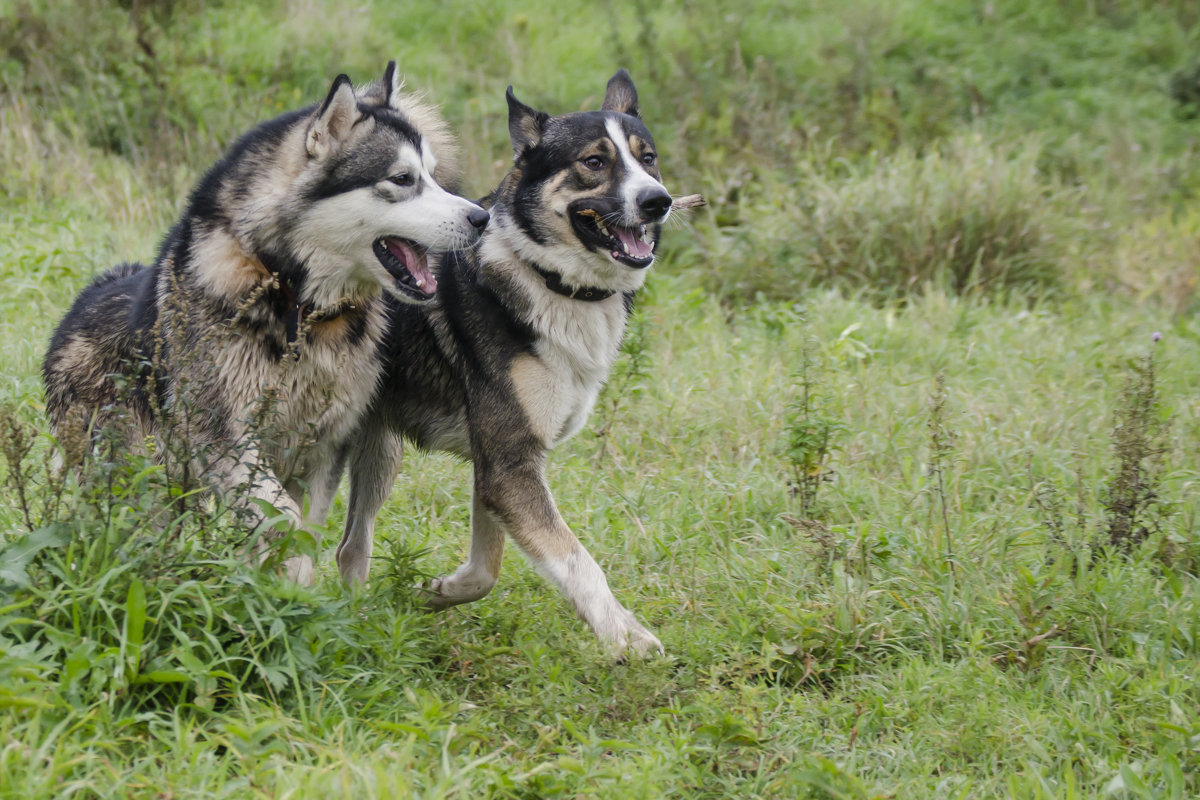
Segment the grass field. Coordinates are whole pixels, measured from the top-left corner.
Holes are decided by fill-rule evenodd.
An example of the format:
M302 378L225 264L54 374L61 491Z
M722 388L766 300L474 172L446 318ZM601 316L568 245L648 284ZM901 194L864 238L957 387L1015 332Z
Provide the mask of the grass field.
M1186 798L1200 796L1200 317L1200 10L1190 0L1065 0L620 4L273 0L254 4L0 0L0 349L4 488L0 493L0 797L309 797ZM564 601L513 550L490 597L435 616L420 609L410 587L459 563L468 542L469 468L446 457L411 453L382 517L370 590L351 598L326 553L315 589L299 589L238 562L226 522L198 512L181 520L184 538L155 533L149 514L172 496L156 470L98 470L81 484L52 479L38 367L52 328L89 277L120 260L149 259L202 169L253 123L319 98L337 72L368 80L391 58L444 109L465 143L468 194L483 194L507 167L504 87L551 113L594 106L618 65L632 70L672 191L705 193L711 205L670 228L616 372L587 430L552 456L551 484L564 516L606 570L616 595L664 641L666 657L613 665ZM325 544L336 539L345 511L339 499Z

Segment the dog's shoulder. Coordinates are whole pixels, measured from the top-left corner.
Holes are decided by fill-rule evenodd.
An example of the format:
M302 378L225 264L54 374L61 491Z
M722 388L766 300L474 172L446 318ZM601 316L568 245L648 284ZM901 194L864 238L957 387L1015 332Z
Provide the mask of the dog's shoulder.
M462 346L475 350L486 350L489 363L499 359L509 359L518 353L531 349L537 334L527 315L528 301L520 287L505 270L484 269L478 250L460 250L446 255L442 260L439 295L434 309L437 319L454 331Z

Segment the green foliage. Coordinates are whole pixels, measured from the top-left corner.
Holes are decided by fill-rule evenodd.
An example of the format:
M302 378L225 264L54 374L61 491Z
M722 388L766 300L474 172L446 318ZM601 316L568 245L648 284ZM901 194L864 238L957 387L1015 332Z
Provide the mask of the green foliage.
M822 484L833 479L833 473L828 464L831 457L840 447L840 440L846 432L845 426L837 416L825 385L827 380L816 357L817 343L811 335L805 334L799 350L799 364L795 378L794 396L788 407L783 452L791 473L789 484L790 491L798 500L800 514L805 521L818 516L818 493ZM807 326L802 322L801 327L807 330Z
M172 487L162 479L162 467L132 456L119 462L89 461L78 476L30 470L24 458L34 445L28 429L14 433L14 411L4 409L10 433L5 448L10 483L23 482L22 518L32 530L5 542L0 552L5 582L0 588L0 606L11 610L0 618L0 635L7 648L37 652L48 671L44 678L57 685L53 706L86 709L100 702L130 714L187 703L206 709L228 697L231 689L274 696L292 688L291 683L311 674L339 606L252 571L239 552L244 538L218 523L222 515L188 511L172 517L178 505ZM35 519L31 507L50 511Z
M1087 256L1093 234L1079 214L1080 193L1048 183L1037 166L1041 151L1034 145L1002 150L975 136L952 140L921 156L906 150L851 166L823 160L824 154L814 154L799 165L799 178L794 184L759 193L743 193L731 224L704 230L710 250L720 254L714 269L704 276L718 293L786 299L818 284L861 288L881 298L895 298L934 287L959 293L1013 293L1036 297L1069 284L1077 260Z
M1164 513L1162 490L1163 459L1167 450L1168 425L1163 416L1156 381L1156 365L1152 351L1132 363L1120 395L1112 436L1113 464L1104 499L1107 521L1108 540L1113 546L1126 551L1158 530Z

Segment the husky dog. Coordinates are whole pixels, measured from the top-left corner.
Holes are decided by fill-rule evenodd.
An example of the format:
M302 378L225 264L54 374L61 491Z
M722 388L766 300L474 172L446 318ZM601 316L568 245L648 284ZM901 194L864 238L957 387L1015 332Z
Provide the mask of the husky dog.
M383 348L386 365L380 390L350 453L351 494L346 529L336 555L341 574L351 584L367 579L375 519L398 470L403 438L419 447L456 453L473 463L472 538L468 560L452 574L425 586L431 606L441 608L480 599L497 583L506 531L540 571L560 588L598 637L614 651L661 652L661 643L611 594L604 573L559 515L545 478L547 452L582 429L617 354L636 291L642 286L672 200L661 182L653 139L639 115L637 92L626 70L610 79L601 110L552 117L518 102L509 86L507 97L514 165L495 192L483 201L493 218L476 248L449 253L439 264L437 298L423 307L390 304L391 327Z
M197 185L181 218L168 234L153 265L118 265L83 291L54 334L43 367L49 417L60 440L119 424L131 449L154 437L156 452L185 450L184 467L234 504L255 528L266 520L261 500L281 511L294 526L301 523L301 486L311 491L309 518L323 522L336 487L333 460L371 401L382 368L376 353L387 328L388 301L427 303L438 285L428 263L429 252L472 245L490 218L484 208L444 190L438 181L454 180L454 164L436 158L453 154L453 141L435 110L401 91L395 62L390 62L381 81L357 92L344 74L336 78L324 101L265 123L240 139ZM291 578L312 582L312 559L297 557L287 562Z

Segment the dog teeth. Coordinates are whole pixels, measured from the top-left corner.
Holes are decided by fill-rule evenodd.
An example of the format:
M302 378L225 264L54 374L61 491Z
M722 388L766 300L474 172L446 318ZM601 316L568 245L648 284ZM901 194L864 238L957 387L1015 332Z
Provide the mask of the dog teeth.
M417 279L416 284L417 288L423 288L425 284L425 283L424 279Z

